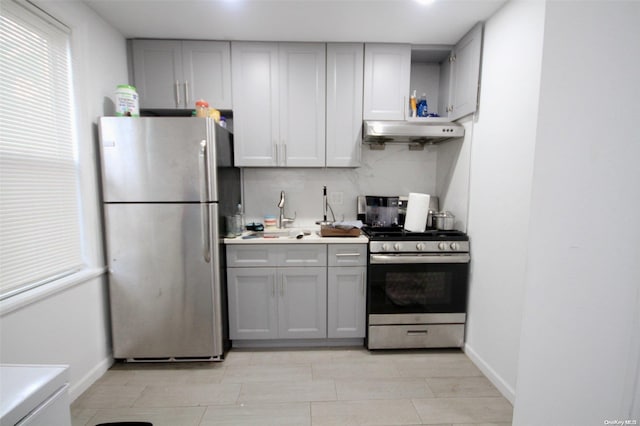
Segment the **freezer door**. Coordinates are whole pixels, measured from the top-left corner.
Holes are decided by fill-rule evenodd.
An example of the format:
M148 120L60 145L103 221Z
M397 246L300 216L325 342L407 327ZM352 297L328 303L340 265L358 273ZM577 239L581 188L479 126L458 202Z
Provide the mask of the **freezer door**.
M105 208L113 346L115 358L217 357L222 354L222 321L220 295L220 272L218 268L217 227L214 219L217 215L217 204L106 204ZM207 220L211 231L207 236L202 226Z
M175 117L147 117L141 118L119 117L102 117L100 121L100 144L104 202L179 202L216 201L216 167L210 165L216 165L216 126L211 119Z

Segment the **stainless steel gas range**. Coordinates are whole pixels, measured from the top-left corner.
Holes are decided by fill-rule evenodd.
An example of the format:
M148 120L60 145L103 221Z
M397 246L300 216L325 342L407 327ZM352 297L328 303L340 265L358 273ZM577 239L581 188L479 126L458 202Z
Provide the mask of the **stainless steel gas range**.
M367 277L367 348L372 349L430 348L461 347L464 341L468 287L470 253L468 235L459 231L428 230L424 232L407 232L399 225L385 227L377 226L364 226L363 231L370 239Z

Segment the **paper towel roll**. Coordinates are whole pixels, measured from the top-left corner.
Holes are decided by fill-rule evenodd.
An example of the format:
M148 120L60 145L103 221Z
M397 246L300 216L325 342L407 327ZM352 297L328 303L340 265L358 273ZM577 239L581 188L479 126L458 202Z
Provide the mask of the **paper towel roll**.
M429 209L430 195L419 193L410 193L408 199L407 211L406 214L404 228L409 231L416 232L424 232L426 227L427 218Z

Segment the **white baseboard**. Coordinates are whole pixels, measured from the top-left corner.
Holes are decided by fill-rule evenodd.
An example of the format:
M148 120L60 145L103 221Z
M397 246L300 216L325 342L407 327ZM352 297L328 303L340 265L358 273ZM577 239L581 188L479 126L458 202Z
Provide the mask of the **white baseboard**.
M360 338L342 338L338 339L284 339L262 340L232 340L232 348L244 349L277 348L284 349L289 348L315 348L322 347L326 348L337 347L357 347L364 348L364 339Z
M513 405L515 404L515 390L507 383L485 362L483 358L478 355L468 344L464 344L463 350L465 353L471 360L492 383L505 398Z
M83 393L94 383L110 368L114 361L112 357L107 357L100 362L83 377L76 383L71 384L69 391L70 402L73 402Z

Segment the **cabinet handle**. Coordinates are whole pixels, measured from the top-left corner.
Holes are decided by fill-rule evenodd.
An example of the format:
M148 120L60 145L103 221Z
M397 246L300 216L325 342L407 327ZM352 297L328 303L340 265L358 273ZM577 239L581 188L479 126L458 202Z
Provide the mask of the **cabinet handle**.
M336 253L336 257L359 257L360 255L360 253Z
M408 105L406 96L403 96L403 105L402 109L403 113L403 120L406 120L407 118L407 111Z
M272 297L275 297L276 293L276 284L275 279L272 284Z
M407 330L407 335L426 335L428 332L428 330Z
M179 108L180 106L180 85L178 80L176 80L175 85L175 92L176 108Z
M285 142L284 141L282 145L283 147L283 165L286 166L287 164L287 146Z
M185 80L184 88L185 98L185 107L188 108L190 102L189 97L189 85L188 80Z
M283 298L284 296L285 290L284 279L280 282L280 294Z
M276 166L279 166L280 164L280 148L279 144L275 141L273 143L275 150L275 158Z
M365 273L361 273L361 283L362 295L365 296L365 290L366 286Z

